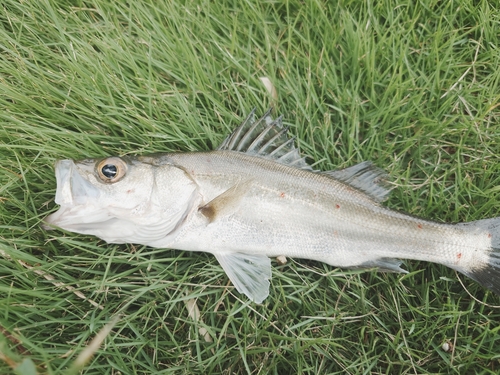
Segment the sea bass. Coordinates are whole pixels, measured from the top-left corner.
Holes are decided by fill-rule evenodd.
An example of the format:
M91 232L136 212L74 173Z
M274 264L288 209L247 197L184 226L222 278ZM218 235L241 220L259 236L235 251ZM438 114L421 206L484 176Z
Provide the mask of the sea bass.
M342 170L321 172L312 170L288 136L281 117L273 119L269 111L257 120L253 110L239 127L227 137L217 150L206 152L170 153L146 156L58 161L56 167L57 188L55 202L60 205L59 210L45 218L46 226L99 237L109 243L134 243L160 248L210 252L215 256L238 291L259 304L269 295L269 282L271 278L271 257L283 256L316 260L341 268L377 268L384 271L403 272L400 259L412 259L438 263L455 269L500 295L500 218L455 224L433 222L384 207L381 203L390 192L384 181L385 173L368 161Z

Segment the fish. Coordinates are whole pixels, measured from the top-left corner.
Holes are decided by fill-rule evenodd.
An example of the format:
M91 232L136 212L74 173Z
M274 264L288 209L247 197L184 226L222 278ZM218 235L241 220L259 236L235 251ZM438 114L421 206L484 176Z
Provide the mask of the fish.
M67 159L58 161L55 168L57 187L54 201L60 208L45 218L44 227L48 229L60 228L67 231L96 236L109 243L131 243L160 248L207 252L214 255L237 290L256 303L262 303L269 295L271 276L271 257L303 258L326 263L334 267L350 269L377 269L383 271L407 273L401 266L403 259L433 262L447 266L469 277L495 293L500 295L500 217L453 224L428 220L386 207L382 204L391 190L386 173L368 160L344 169L325 171L314 170L300 153L283 122L283 116L273 118L270 109L257 119L254 109L238 127L215 150L87 159L76 161Z

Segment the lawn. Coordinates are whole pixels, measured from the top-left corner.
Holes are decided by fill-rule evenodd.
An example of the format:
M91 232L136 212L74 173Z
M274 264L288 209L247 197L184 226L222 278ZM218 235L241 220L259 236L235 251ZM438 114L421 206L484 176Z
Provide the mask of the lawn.
M259 114L272 105L284 119L301 150L315 169L331 170L370 160L387 171L395 188L386 205L435 221L460 222L500 216L500 10L495 1L468 0L350 1L133 1L3 0L0 13L0 373L45 374L497 374L500 370L500 298L471 280L443 266L423 262L405 261L408 275L342 270L314 261L291 259L284 266L274 262L270 296L259 306L234 290L213 255L131 245L110 245L94 237L56 230L45 231L39 227L44 217L55 210L55 160L214 149L254 106ZM270 94L259 78L267 76L277 93Z

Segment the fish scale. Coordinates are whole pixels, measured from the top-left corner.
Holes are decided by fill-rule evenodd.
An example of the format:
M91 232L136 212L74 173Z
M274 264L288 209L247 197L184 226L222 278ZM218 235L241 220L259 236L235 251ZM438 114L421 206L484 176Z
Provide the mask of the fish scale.
M269 256L277 256L285 251L285 255L320 260L337 266L348 267L359 266L366 263L366 258L393 258L420 259L419 255L415 258L414 249L418 248L435 262L447 262L447 256L434 250L459 247L462 230L454 226L430 222L384 208L369 199L361 192L346 189L343 184L321 175L307 180L309 172L298 170L288 171L286 165L271 171L268 160L254 163L245 156L226 152L220 155L213 155L210 165L219 175L226 166L227 176L236 176L237 169L227 168L228 165L243 166L248 162L253 163L253 169L248 168L248 174L239 174L240 178L254 178L253 188L245 197L245 201L240 203L240 210L232 215L229 220L211 224L211 228L201 233L194 227L204 226L205 217L201 215L192 227L187 226L175 243L164 246L189 249L195 247L201 236L220 250L226 251L247 249L255 254L261 252ZM171 159L177 164L189 168L194 165L203 170L202 162L207 156L196 154L174 154ZM223 237L231 240L219 243L211 238L213 232L228 233ZM233 228L233 223L240 226L246 222L248 229L238 234L240 241L229 236L238 232L238 228ZM229 188L234 182L229 177L227 184L218 187L220 192ZM313 192L322 192L319 198L311 200L309 195ZM320 246L309 246L317 243L318 236L325 237ZM237 158L239 162L226 162L226 158ZM280 191L284 191L289 200L281 198ZM259 236L247 236L250 230ZM208 169L202 172L209 179ZM417 226L425 224L426 231ZM296 191L290 191L289 186L293 186ZM406 242L401 242L401 236L406 238ZM287 234L280 237L276 232ZM257 165L262 165L262 170L257 169ZM290 212L290 203L295 209ZM275 240L264 243L264 239ZM338 231L337 237L331 234ZM208 200L216 198L209 195ZM207 185L201 181L200 186ZM256 237L255 243L250 242Z
M476 280L500 295L500 219L496 218L467 223L449 224L430 221L387 208L382 205L390 190L384 182L386 174L368 161L342 170L321 172L313 170L305 161L282 125L282 118L273 119L269 111L258 120L253 110L239 127L227 137L218 149L209 152L171 153L158 155L118 158L90 159L80 162L65 160L58 162L56 168L57 185L56 202L62 207L45 219L45 227L58 227L75 232L95 235L111 243L131 242L156 247L213 253L238 291L259 304L269 295L271 272L270 257L282 256L310 259L345 268L374 268L394 272L403 272L400 259L422 260L446 265Z

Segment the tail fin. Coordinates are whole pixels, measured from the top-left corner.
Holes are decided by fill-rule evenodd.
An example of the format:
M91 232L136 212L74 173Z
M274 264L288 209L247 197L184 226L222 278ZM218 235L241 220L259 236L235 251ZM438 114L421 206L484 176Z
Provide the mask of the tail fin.
M470 268L466 269L457 266L455 269L476 281L496 294L500 296L500 217L488 219L459 224L465 227L478 237L478 241L482 241L485 237L490 240L489 249L480 256L476 257L474 264Z

